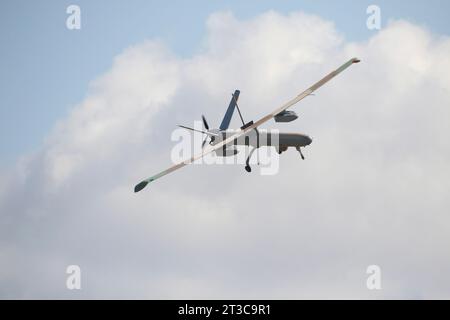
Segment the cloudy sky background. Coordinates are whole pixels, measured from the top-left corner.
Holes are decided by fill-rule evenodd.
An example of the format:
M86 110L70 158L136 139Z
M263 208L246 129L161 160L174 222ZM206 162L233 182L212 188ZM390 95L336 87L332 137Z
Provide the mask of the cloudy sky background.
M184 51L170 44L163 34L136 39L130 36L130 42L104 63L110 66L71 90L61 83L61 88L71 92L57 113L36 108L50 101L64 100L58 83L72 77L70 71L43 85L56 95L46 93L33 105L21 105L20 112L50 113L43 139L36 138L40 130L11 131L8 141L27 141L17 150L6 144L0 174L0 297L5 298L450 298L450 264L449 169L450 40L446 28L428 19L382 16L383 22L381 31L367 31L365 6L352 19L360 34L342 31L328 12L325 16L303 7L261 8L243 16L237 8L213 8L201 22L204 28L200 41ZM191 125L205 113L211 125L218 125L234 88L241 89L240 105L246 119L255 120L295 95L353 56L361 57L362 63L354 66L294 108L301 116L296 122L277 127L283 130L306 132L315 139L305 151L306 161L301 161L296 150L289 150L280 157L280 173L272 177L246 173L242 166L190 166L158 181L137 195L131 191L136 182L170 165L171 134L177 123ZM67 265L78 264L82 271L82 291L70 291L65 288ZM366 288L366 267L375 263L382 268L382 291L371 291ZM11 123L19 113L4 105L1 121ZM82 30L60 32L79 32L76 37L89 37L89 27L82 22ZM85 56L88 72L74 77L79 80L92 71ZM64 61L64 52L55 51L53 55ZM71 105L81 87L85 92ZM14 82L10 88L20 88L20 82ZM43 78L56 71L49 69ZM66 15L63 7L62 29Z

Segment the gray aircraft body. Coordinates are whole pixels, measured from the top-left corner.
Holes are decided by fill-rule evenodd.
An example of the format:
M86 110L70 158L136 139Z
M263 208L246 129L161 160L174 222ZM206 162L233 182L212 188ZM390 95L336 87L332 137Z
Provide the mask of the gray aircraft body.
M163 171L142 181L134 187L134 191L138 192L144 188L149 183L199 159L212 152L219 156L233 156L238 153L237 146L245 146L252 148L246 160L245 170L251 173L251 168L249 162L254 151L263 146L275 147L279 155L290 147L296 148L299 152L303 160L304 158L301 148L311 144L312 140L308 135L300 133L293 133L277 132L259 129L260 125L273 118L278 123L290 122L296 120L298 117L294 111L288 109L306 97L313 94L319 88L353 64L361 62L358 58L353 58L298 95L294 98L257 121L245 122L239 109L238 102L240 91L236 90L233 94L230 102L219 128L215 129L210 129L209 125L204 116L202 116L204 130L198 130L188 127L179 125L181 127L193 131L199 131L207 136L203 141L202 146L203 152L174 165ZM237 109L242 125L239 129L228 129L234 112Z

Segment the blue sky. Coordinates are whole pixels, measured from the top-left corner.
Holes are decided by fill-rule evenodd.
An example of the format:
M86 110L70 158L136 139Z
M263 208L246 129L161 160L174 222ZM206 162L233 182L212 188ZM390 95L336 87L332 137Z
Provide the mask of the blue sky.
M72 107L83 99L87 92L89 82L109 68L115 56L131 45L139 43L146 39L159 38L168 45L175 54L182 57L189 56L201 49L201 42L204 35L206 18L213 12L230 9L237 18L249 18L271 9L284 13L301 10L334 21L337 28L348 40L365 40L374 33L365 27L365 10L370 3L381 6L383 26L391 19L406 19L424 26L437 33L448 34L450 23L446 16L450 9L450 2L437 0L419 1L237 1L129 1L88 1L3 1L0 13L0 32L2 43L0 54L0 91L1 95L0 116L0 164L11 164L20 156L38 148L47 134L58 120L63 118ZM66 9L71 3L81 6L82 26L81 31L70 31L65 28Z

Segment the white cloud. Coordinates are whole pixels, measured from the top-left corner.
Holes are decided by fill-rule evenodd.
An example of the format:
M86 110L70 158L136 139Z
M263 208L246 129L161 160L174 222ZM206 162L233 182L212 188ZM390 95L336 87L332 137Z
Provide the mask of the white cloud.
M85 100L73 109L71 114L57 125L39 152L23 159L0 187L0 205L2 224L0 228L0 296L6 297L45 298L49 297L232 298L449 298L450 278L445 272L450 266L450 256L446 247L450 240L449 200L446 193L450 186L448 137L449 133L450 41L405 21L393 22L365 43L347 43L328 20L302 13L282 14L270 12L242 22L228 12L214 14L207 20L207 34L202 52L189 59L176 58L162 43L150 41L128 49L117 57L110 71L93 82ZM311 134L315 141L306 151L307 161L302 161L294 150L282 154L279 174L275 176L248 175L240 166L191 166L156 182L139 194L131 192L135 183L169 165L171 143L170 134L177 123L190 124L204 113L212 125L218 125L232 91L241 88L240 105L247 120L259 117L293 96L354 55L363 60L298 106L299 120L282 128ZM81 265L83 290L75 293L65 289L65 267L71 264ZM374 293L366 289L366 266L380 264L383 274L383 291Z

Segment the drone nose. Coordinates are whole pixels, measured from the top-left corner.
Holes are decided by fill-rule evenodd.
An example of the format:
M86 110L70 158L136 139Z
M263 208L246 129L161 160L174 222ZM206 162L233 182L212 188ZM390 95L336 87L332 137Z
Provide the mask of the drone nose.
M307 136L306 139L306 144L309 145L311 144L313 140L312 139L311 137Z

